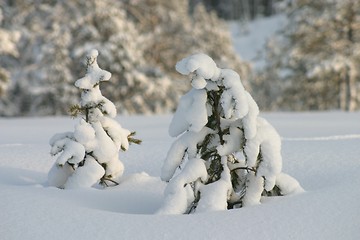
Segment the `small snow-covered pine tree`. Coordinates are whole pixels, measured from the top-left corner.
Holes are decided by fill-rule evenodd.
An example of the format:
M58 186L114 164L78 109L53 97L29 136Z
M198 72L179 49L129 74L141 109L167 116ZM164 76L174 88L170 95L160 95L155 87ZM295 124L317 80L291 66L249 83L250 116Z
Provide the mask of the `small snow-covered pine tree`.
M158 213L173 214L199 212L247 206L259 204L262 195L284 195L304 191L294 178L282 172L281 142L280 137L276 131L265 119L258 117L259 109L252 97L244 88L238 74L234 70L218 68L215 62L208 56L204 54L196 54L183 59L176 64L177 71L184 75L191 75L191 81L192 89L182 97L170 125L169 134L173 137L178 137L169 150L163 165L161 175L162 180L169 182L165 190L165 199L164 204Z
M97 62L98 50L91 50L86 59L87 72L85 77L79 79L75 82L75 86L81 90L81 104L71 107L71 112L75 116L81 113L83 116L76 126L74 132L67 132L54 135L50 140L51 150L51 155L57 156L56 161L49 173L48 178L49 185L61 188L71 188L90 187L98 183L108 185L106 181L117 183L115 180L123 174L124 167L118 157L119 149L127 150L129 146L129 142L134 142L139 143L139 140L133 139L133 133L128 130L121 127L120 124L113 119L117 114L115 105L109 100L102 95L99 86L101 82L109 80L111 76L110 72L103 70L98 66Z

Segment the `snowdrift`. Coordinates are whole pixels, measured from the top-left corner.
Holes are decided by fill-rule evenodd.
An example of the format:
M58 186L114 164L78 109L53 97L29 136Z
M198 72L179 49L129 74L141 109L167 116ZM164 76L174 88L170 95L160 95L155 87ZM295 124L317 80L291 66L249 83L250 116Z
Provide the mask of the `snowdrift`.
M262 204L257 206L227 211L218 211L188 215L154 215L163 202L163 193L166 183L160 180L160 172L163 161L173 139L169 137L167 132L171 116L145 116L117 117L124 127L137 130L138 135L143 141L141 146L134 146L121 156L125 166L125 171L119 186L103 189L62 190L46 186L47 173L55 160L51 158L48 142L53 133L73 128L74 122L71 118L48 118L0 119L1 132L0 141L0 239L171 239L316 239L360 239L360 187L360 123L360 113L326 112L322 113L273 113L263 114L279 132L282 138L283 169L300 182L306 192L299 195L269 198Z

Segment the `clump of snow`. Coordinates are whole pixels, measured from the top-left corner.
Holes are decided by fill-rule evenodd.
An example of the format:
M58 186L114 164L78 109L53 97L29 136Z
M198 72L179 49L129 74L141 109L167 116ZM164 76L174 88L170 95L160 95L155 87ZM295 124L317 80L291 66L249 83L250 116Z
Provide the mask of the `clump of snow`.
M252 168L257 167L257 176L261 176L265 178L265 188L267 191L271 190L274 186L277 175L281 172L282 167L281 146L281 141L280 137L276 131L265 119L258 117L257 120L257 134L253 139L248 139L245 145L244 151L247 157L247 165ZM258 163L258 157L260 153L261 155L260 163ZM257 166L255 165L260 164Z
M217 181L204 186L200 190L200 195L201 197L197 206L196 211L198 213L209 211L226 210L228 205L227 201L230 197L231 191L232 191L230 171L227 165L227 157L223 156L221 160L222 166L224 169L221 175L221 179Z
M225 88L223 93L221 96L221 104L225 113L225 118L229 119L234 115L235 118L242 118L247 115L249 110L249 106L245 90L241 82L240 77L236 72L230 69L221 69L221 75L222 83Z
M94 158L90 156L86 156L84 160L84 165L80 167L79 167L69 176L64 185L64 188L68 189L79 188L87 188L91 187L98 182L101 177L105 174L105 172L103 168Z
M176 64L176 70L180 73L184 75L187 75L194 72L198 75L205 79L217 80L220 74L220 72L212 58L211 59L208 55L201 53L197 54L195 54L183 59Z
M281 173L277 176L276 180L276 184L281 190L281 194L286 195L299 193L303 193L304 191L304 190L301 186L298 181L289 175L285 173Z
M116 146L114 142L107 134L99 121L98 122L92 123L92 125L95 131L96 137L96 145L94 149L93 150L93 154L100 163L105 163L110 159L117 155L118 151L118 147Z
M198 75L194 75L191 81L191 86L195 89L202 89L206 87L207 83L207 82L202 76Z
M57 164L54 164L50 170L48 174L48 178L47 182L49 186L54 186L63 187L68 179L74 171L74 170L69 164L65 163L65 164L61 166Z
M222 145L217 146L217 152L218 152L220 156L225 156L235 152L238 151L239 147L241 144L241 140L243 137L243 133L239 128L235 127L230 127L229 132L230 130L229 134L223 136L225 143Z
M126 150L129 148L129 144L128 137L131 133L128 129L122 128L120 124L115 120L111 118L105 117L104 116L101 120L101 124L106 133L112 140L118 148L118 150L122 149Z
M85 149L83 145L77 142L67 138L65 138L55 142L51 149L50 153L54 156L60 153L56 161L58 165L62 166L63 165L67 162L73 164L77 164L82 161L85 155Z
M96 137L96 133L94 129L91 124L82 119L81 119L79 123L75 126L75 130L73 135L77 142L81 143L88 151L93 151L93 150L95 147L96 143L95 141Z
M191 158L185 166L181 173L181 175L177 175L167 186L164 192L166 196L163 206L158 210L157 214L180 214L185 212L188 208L188 207L194 199L194 193L192 189L190 184L196 181L205 182L208 176L207 170L203 159L197 158Z
M196 145L207 135L213 131L211 129L204 127L200 132L196 133L197 132L188 131L179 137L172 145L166 156L161 172L161 179L164 181L169 181L173 176L177 168L179 167L183 160L184 155L187 154L191 158L196 157L197 153Z
M117 113L116 107L115 106L111 101L104 97L103 97L100 103L99 109L100 109L103 114L108 116L112 118L116 117Z
M208 115L206 107L206 102L207 98L205 90L199 90L193 89L183 96L181 98L179 102L179 106L176 111L173 118L172 122L170 123L169 132L170 136L175 137L187 130L191 129L193 131L197 132L201 130L205 126L207 122L207 117Z
M246 194L243 196L242 201L242 205L246 207L260 204L261 196L262 193L264 189L264 179L261 177L256 176L254 173L251 172L247 174L246 189Z
M86 56L87 62L87 72L85 76L85 77L79 79L75 82L75 86L81 89L89 89L87 90L93 89L95 85L97 85L102 81L108 81L111 77L111 73L105 70L102 70L98 65L97 61L98 51L94 49L89 52L90 53Z
M227 203L231 186L229 186L228 182L225 181L221 179L213 183L206 185L205 185L201 188L200 195L201 193L201 198L198 203L196 210L196 213L200 213L204 212L213 211L226 210L228 205Z
M255 101L252 97L247 91L246 93L249 110L247 115L245 116L244 117L242 121L244 129L245 129L245 137L246 139L250 139L254 138L257 132L257 120L256 120L259 114L259 110L258 106Z

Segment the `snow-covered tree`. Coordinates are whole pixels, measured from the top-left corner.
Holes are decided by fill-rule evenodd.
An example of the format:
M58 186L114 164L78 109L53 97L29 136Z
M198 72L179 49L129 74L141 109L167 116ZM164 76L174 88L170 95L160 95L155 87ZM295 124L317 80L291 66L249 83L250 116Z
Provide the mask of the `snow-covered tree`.
M18 29L21 36L17 46L21 55L16 62L13 63L10 70L12 74L12 86L9 90L9 100L16 106L17 110L16 115L33 115L66 114L69 105L73 105L77 102L76 91L73 87L73 81L74 77L72 71L70 47L72 38L69 25L61 25L59 19L67 17L63 10L61 12L60 4L56 5L54 1L39 1L35 2L29 1L8 1L9 13L6 20L13 29ZM12 114L3 109L5 115Z
M234 53L230 35L226 23L222 21L213 13L209 13L200 5L190 14L188 1L166 0L134 0L114 1L110 0L34 1L11 0L0 3L8 9L4 18L9 28L19 30L21 38L17 46L22 55L15 61L10 63L11 83L8 90L8 100L15 106L11 112L9 108L0 108L0 115L57 115L66 114L67 106L76 103L78 99L72 88L72 81L82 69L72 62L80 61L85 53L91 49L96 48L102 53L99 57L103 67L112 73L112 82L102 88L102 92L112 100L120 113L160 113L173 111L181 94L188 89L190 85L180 84L174 76L173 67L178 60L194 52L204 52L212 56L220 65L229 66L244 76L250 75L250 67Z
M266 120L258 116L260 110L250 94L245 90L238 74L234 70L218 68L216 64L207 54L196 54L185 58L176 64L176 70L183 75L191 75L191 81L192 89L182 97L170 125L169 134L173 137L178 137L170 148L162 168L161 179L169 182L165 190L165 199L164 204L158 212L168 214L199 212L247 206L259 204L262 195L284 195L303 191L298 182L293 178L282 172L281 141L277 132Z
M13 85L9 93L10 100L18 106L18 115L37 115L66 114L68 106L76 103L78 99L71 86L73 80L82 69L76 64L70 64L81 60L83 55L91 49L95 48L102 52L100 58L103 66L112 73L112 82L103 87L102 92L112 100L120 113L153 113L168 112L175 108L179 95L176 91L170 79L157 67L144 60L144 39L134 25L128 18L121 1L73 0L75 1L14 1L11 5L13 15L7 16L13 28L21 30L21 41L18 46L21 53L21 57L12 70L13 74Z
M179 59L196 52L202 52L212 56L215 61L220 65L229 66L244 76L248 79L250 76L250 65L244 61L235 53L233 45L231 41L231 36L226 23L217 17L216 13L212 12L207 12L203 4L199 4L190 12L189 1L167 0L126 0L125 8L128 13L134 20L136 26L144 37L144 56L147 61L159 67L167 74L175 78L173 67ZM184 84L176 87L188 90L188 86ZM244 85L249 86L247 80Z
M129 146L129 142L134 142L139 143L139 140L133 139L133 133L128 130L121 127L120 124L113 119L117 113L115 106L112 102L101 94L100 87L100 82L109 81L111 73L100 68L97 63L98 51L92 49L86 58L86 76L75 81L75 86L81 90L81 101L80 105L76 105L71 108L72 115L82 114L83 116L75 127L74 132L67 132L54 135L50 140L51 150L51 154L57 157L56 161L49 173L48 178L49 185L61 188L69 188L90 187L97 183L99 183L107 185L107 181L117 183L115 180L123 174L124 167L118 156L120 150L127 150Z
M10 80L10 72L6 69L7 67L5 61L6 58L11 57L17 57L18 55L18 50L16 46L17 43L19 39L20 35L18 31L10 30L7 29L3 27L3 22L4 16L2 7L3 7L1 3L0 5L0 97L4 95L6 90L7 90Z
M144 60L145 44L145 40L132 21L128 20L124 7L122 2L109 0L101 1L92 0L90 1L79 1L75 3L68 3L72 9L82 8L85 10L78 13L78 18L72 31L77 32L79 27L81 27L80 33L75 36L74 41L78 46L73 52L75 56L80 56L85 52L92 48L98 48L102 53L103 57L102 62L113 74L113 83L103 88L103 93L112 98L119 111L126 113L157 113L169 111L175 107L175 103L178 98L179 94L175 91L170 79L155 65Z
M10 98L9 92L12 87L11 79L14 75L12 70L19 56L19 52L17 47L20 37L20 32L16 29L11 28L10 24L8 20L9 10L5 4L1 2L0 5L0 115L5 112L9 115L16 113L16 106L15 108L13 102Z
M205 0L189 0L192 7L200 2L206 5L207 9L211 10L216 11L219 17L230 20L236 19L243 20L253 19L259 16L269 16L275 13L276 6L279 2L283 2L288 1L276 0L232 0L213 0L209 1Z
M360 2L352 0L321 0L317 1L305 0L296 0L288 16L289 22L275 42L270 49L272 56L268 59L270 63L264 77L264 82L276 78L273 74L277 72L277 78L280 79L279 89L283 89L279 102L282 109L307 110L339 109L353 111L360 108L360 97L358 93L360 88L360 76L359 72L360 64L360 20L359 16Z

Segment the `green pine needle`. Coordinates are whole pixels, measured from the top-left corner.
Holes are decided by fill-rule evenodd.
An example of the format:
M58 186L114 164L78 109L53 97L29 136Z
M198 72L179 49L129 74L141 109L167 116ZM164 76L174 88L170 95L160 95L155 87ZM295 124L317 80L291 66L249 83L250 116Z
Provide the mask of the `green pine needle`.
M84 107L83 109L80 105L76 104L71 106L70 107L68 111L71 117L76 118L79 114L83 114L84 112Z
M142 140L135 138L132 137L136 135L136 132L132 132L128 135L128 139L129 143L131 143L138 144L138 145L142 143Z

